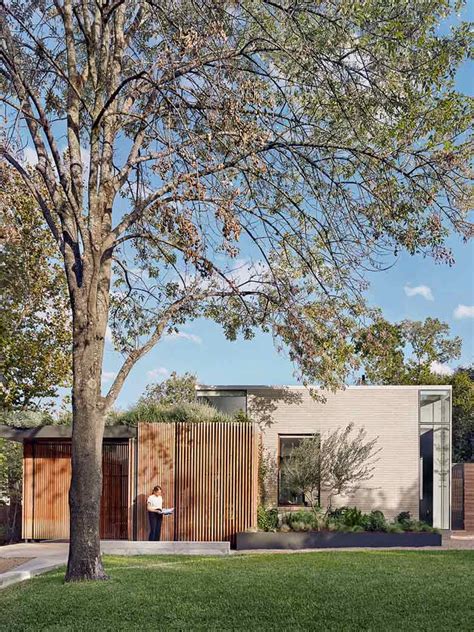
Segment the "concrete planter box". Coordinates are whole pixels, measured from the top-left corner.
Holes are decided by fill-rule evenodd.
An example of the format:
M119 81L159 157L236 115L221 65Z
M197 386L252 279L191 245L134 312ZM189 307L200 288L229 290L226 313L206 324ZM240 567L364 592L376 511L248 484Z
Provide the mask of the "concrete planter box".
M301 549L346 548L359 547L363 548L380 547L412 547L441 546L442 540L441 535L436 533L422 532L389 533L379 532L363 532L351 533L322 531L324 532L291 532L285 533L275 532L248 532L238 533L236 537L236 550L255 549L283 549L294 550Z

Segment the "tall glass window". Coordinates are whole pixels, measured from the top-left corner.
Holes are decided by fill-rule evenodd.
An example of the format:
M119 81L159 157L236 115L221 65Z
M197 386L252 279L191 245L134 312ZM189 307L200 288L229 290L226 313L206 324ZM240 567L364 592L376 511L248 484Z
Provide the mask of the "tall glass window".
M281 506L302 506L306 505L305 499L303 494L296 494L289 488L285 478L285 462L289 457L293 449L301 444L304 439L308 438L313 435L279 435L278 492L278 504Z
M451 440L451 394L449 390L425 390L420 392L420 412L419 416L420 428L420 518L437 528L444 529L450 529L450 462Z

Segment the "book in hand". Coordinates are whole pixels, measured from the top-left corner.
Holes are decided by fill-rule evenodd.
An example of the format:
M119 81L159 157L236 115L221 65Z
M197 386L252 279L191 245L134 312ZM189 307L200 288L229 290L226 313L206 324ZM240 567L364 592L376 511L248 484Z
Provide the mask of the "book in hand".
M163 509L162 510L162 515L169 515L173 513L174 512L174 508L165 508Z

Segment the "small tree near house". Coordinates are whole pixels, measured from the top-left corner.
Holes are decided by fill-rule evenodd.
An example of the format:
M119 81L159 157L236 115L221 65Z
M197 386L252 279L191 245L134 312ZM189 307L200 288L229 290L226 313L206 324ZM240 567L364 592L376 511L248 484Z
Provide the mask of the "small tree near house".
M284 465L283 473L286 484L293 492L304 495L305 499L311 506L314 511L320 503L321 492L325 492L328 496L328 511L331 507L333 496L348 493L354 493L363 481L369 480L373 475L377 459L376 456L382 448L376 448L378 437L368 441L366 430L362 428L354 435L354 424L350 423L343 429L339 428L333 432L323 437L316 434L303 440L300 445L294 448Z

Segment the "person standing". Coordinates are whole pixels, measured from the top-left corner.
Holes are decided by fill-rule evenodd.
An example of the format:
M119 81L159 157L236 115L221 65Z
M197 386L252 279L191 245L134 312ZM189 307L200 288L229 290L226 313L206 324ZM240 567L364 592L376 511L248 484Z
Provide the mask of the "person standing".
M158 485L153 488L153 493L147 498L147 509L150 527L149 541L159 541L161 536L161 531L163 515L162 512L163 507L162 488Z

